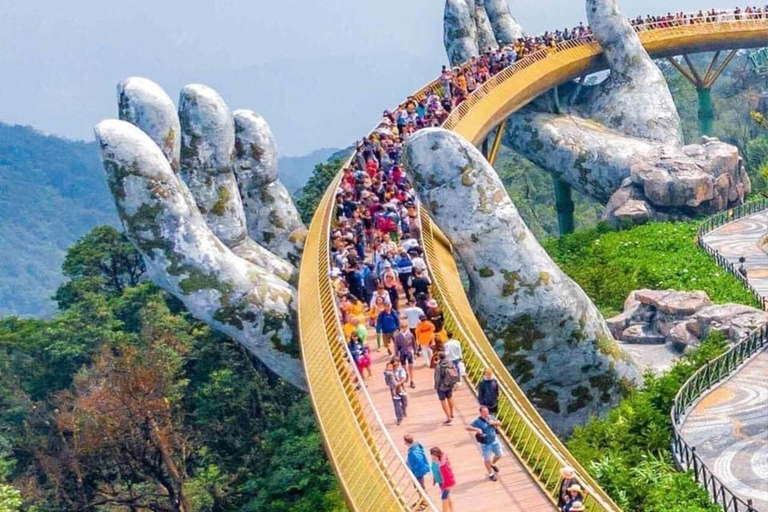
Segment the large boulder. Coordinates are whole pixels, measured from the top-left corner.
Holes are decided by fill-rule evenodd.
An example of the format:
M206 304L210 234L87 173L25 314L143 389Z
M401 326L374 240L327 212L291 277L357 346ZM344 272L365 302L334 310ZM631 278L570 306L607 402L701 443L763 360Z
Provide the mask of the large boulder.
M639 344L668 344L679 352L684 352L698 347L701 340L707 337L713 330L722 333L730 342L735 343L744 339L753 331L768 323L768 313L748 306L737 304L714 305L706 293L702 291L682 292L671 290L651 290L645 289L632 292L626 299L624 312L606 321L616 339L626 343Z

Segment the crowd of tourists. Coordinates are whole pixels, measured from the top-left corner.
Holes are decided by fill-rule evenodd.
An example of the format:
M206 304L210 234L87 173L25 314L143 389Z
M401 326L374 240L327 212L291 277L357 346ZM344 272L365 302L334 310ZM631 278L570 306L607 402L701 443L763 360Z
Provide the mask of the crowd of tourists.
M377 378L372 372L373 353L387 352L383 382L391 397L397 426L407 420L409 410L408 390L416 387L414 372L420 357L422 366L433 371L433 386L444 415L443 425L451 425L454 418L454 390L460 387L464 371L461 344L446 327L443 312L431 293L431 279L421 244L421 227L415 193L401 162L403 145L416 130L441 125L453 109L489 78L532 52L556 46L560 42L590 36L590 29L582 24L574 28L519 39L513 44L488 51L459 68L444 67L436 86L419 99L412 97L394 111L385 111L377 129L358 143L348 166L344 168L335 199L335 222L331 237L331 260L330 277L337 299L349 355L359 371L359 387ZM502 450L497 433L498 385L490 370L486 370L477 390L479 415L465 430L472 432L480 446L488 479L496 481ZM453 510L450 491L456 483L448 457L438 446L427 449L408 434L404 439L408 447L407 463L423 487L425 475L432 473L434 484L440 486L444 510ZM571 468L563 468L558 507L564 512L584 510L582 490ZM669 26L714 20L721 12L709 11L691 15L682 13L631 20L637 30L661 23ZM750 8L730 12L736 19L767 16L768 9Z

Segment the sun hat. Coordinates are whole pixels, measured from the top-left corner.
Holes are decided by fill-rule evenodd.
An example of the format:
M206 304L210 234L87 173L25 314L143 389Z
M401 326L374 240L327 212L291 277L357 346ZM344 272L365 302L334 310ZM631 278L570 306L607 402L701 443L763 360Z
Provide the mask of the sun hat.
M570 511L573 512L585 511L585 509L584 504L580 501L576 501L575 503L574 501L570 508Z
M432 308L434 308L438 307L438 304L436 300L434 299L430 299L427 303L427 307Z
M577 484L573 484L567 489L569 493L570 492L581 492L582 490L581 486Z

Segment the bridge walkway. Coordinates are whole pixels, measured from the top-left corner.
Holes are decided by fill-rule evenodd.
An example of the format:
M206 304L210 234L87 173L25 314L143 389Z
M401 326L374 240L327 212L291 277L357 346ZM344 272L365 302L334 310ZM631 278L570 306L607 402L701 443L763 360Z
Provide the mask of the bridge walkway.
M553 512L556 508L549 497L517 458L503 438L499 438L503 445L503 456L498 465L500 471L495 483L487 478L480 449L472 434L464 429L478 416L478 402L470 387L465 382L454 390L455 416L452 425L443 425L445 417L433 386L433 370L424 365L420 356L414 363L415 389L407 388L409 404L406 417L398 427L389 390L384 383L383 376L386 364L390 357L382 346L380 353L372 352L372 377L368 379L368 391L394 441L398 444L403 457L407 457L407 448L403 440L404 434L410 434L428 449L436 445L448 455L457 483L452 492L455 511L494 510L537 512ZM438 487L433 485L429 475L425 480L427 491L434 503L440 504L440 492ZM375 331L369 330L369 340L375 339Z

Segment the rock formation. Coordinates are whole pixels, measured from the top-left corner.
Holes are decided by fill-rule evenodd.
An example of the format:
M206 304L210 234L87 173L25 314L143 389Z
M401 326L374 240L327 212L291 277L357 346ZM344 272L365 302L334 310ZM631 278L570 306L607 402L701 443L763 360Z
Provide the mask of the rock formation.
M295 292L292 283L296 269L292 264L274 253L249 237L240 191L263 198L255 209L269 216L271 208L285 208L285 200L264 200L282 195L274 171L274 162L261 162L266 141L272 140L268 126L251 113L237 113L235 120L223 100L213 90L201 85L190 85L183 88L177 115L172 102L160 87L146 79L129 78L118 86L120 120L102 121L95 129L109 185L128 236L144 259L150 279L183 302L192 315L238 341L276 373L299 387L305 387L303 370L297 358ZM275 218L291 218L289 238L302 230L294 210L275 212ZM282 242L268 247L282 250L286 245ZM274 159L273 143L268 158Z
M631 292L625 301L624 310L620 315L606 320L615 338L628 343L655 344L670 344L681 353L698 347L699 343L713 331L721 332L732 344L743 340L753 331L768 323L768 313L748 306L733 304L714 305L706 293L702 291L680 292L671 290L661 291L644 289Z
M688 219L722 210L740 203L750 190L750 183L736 148L711 138L703 138L699 144L683 146L679 117L662 74L642 46L640 39L618 7L616 0L586 0L588 20L596 38L603 48L611 75L600 85L584 87L575 105L554 108L543 101L534 102L508 118L505 144L581 192L606 205L606 220L615 225L652 220ZM458 4L460 0L451 0L446 4L445 37L449 60L456 65L477 54L477 24L466 17L448 15L448 3ZM567 84L560 88L562 98L571 97L575 85ZM487 9L489 17L493 26L496 9ZM460 43L452 38L461 34ZM500 43L506 42L496 33Z
M503 361L548 422L558 433L566 433L592 415L607 411L620 397L621 380L637 380L637 370L616 345L600 313L581 288L562 272L539 244L520 216L495 171L476 148L459 136L441 129L426 129L416 133L406 144L404 159L407 171L413 175L419 197L443 232L449 237L469 277L471 302L474 310Z

